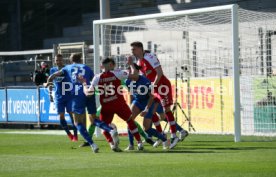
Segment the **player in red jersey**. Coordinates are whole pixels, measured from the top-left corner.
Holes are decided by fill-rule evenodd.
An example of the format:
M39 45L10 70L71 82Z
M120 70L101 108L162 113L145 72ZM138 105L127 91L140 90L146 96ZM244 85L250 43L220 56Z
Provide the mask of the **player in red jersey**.
M125 79L138 76L130 74L129 73L121 70L114 70L115 66L114 59L107 58L102 61L102 65L105 71L96 75L93 79L89 88L85 87L84 92L89 96L89 92L93 91L95 86L97 87L100 95L100 101L102 108L100 114L100 120L108 124L112 122L114 114L116 114L125 121L128 125L128 127L133 135L137 141L138 145L138 150L143 150L143 145L140 138L137 127L134 122L134 119L132 115L131 111L124 98L122 92L121 80L125 80ZM119 151L118 144L114 143L110 134L106 131L102 132L110 144L112 150Z
M162 105L165 112L166 118L169 123L171 132L171 145L175 145L179 140L179 139L176 134L176 122L170 107L173 103L172 95L172 91L171 84L167 77L164 74L160 63L155 54L150 53L144 51L142 42L137 41L130 44L132 52L132 53L138 60L137 64L141 67L140 72L146 76L152 83L154 94L160 101ZM133 63L131 55L128 59L128 64L132 66L134 70Z

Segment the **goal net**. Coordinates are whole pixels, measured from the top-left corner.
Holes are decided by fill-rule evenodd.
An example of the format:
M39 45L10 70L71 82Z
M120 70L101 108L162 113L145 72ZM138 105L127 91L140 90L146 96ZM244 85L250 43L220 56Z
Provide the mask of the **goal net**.
M126 67L125 55L131 54L130 42L141 41L146 49L156 54L162 66L164 73L170 80L175 94L175 85L178 85L178 96L176 102L181 104L186 116L178 109L177 122L185 128L192 131L190 123L186 120L190 120L197 133L236 134L235 140L239 141L239 135L255 135L276 136L276 130L276 50L276 12L264 12L250 11L239 8L235 5L229 5L216 7L138 16L94 21L94 61L95 71L99 72L100 59L111 55L121 69Z

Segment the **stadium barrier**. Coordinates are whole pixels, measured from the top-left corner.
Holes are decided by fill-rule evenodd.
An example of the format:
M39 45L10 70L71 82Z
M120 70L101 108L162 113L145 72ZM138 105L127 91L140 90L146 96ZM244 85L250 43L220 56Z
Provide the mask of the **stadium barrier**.
M59 117L57 114L55 106L53 102L50 102L48 89L39 87L6 87L0 89L0 102L1 106L0 113L0 123L7 123L30 124L59 124ZM66 114L65 117L68 124L71 124L70 118L68 114Z

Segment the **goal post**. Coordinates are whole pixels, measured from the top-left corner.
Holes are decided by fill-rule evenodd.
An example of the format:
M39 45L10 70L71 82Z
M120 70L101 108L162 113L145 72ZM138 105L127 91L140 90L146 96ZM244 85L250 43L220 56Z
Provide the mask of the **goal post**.
M241 9L237 4L171 12L93 21L94 63L95 74L100 72L100 59L109 56L114 58L118 67L125 68L125 56L131 53L130 42L141 41L146 49L156 53L165 74L171 81L173 89L179 91L177 100L185 111L198 133L235 134L234 142L240 142L243 135L253 135L276 136L276 108L273 101L274 98L276 103L276 90L273 85L273 77L272 70L276 65L273 50L275 50L273 43L276 36L276 12L260 12ZM188 129L188 125L184 117L178 117L178 123ZM260 87L262 81L266 82L267 89ZM181 78L175 77L175 71L180 71ZM180 89L175 89L174 83L176 79ZM267 96L264 92L269 89Z
M231 9L232 23L232 57L234 72L233 71L234 89L234 132L235 142L239 142L240 141L241 133L241 128L240 123L241 125L240 109L241 105L240 104L240 77L239 56L239 41L238 43L239 35L239 28L238 23L239 25L238 12L238 6L236 5L232 5Z

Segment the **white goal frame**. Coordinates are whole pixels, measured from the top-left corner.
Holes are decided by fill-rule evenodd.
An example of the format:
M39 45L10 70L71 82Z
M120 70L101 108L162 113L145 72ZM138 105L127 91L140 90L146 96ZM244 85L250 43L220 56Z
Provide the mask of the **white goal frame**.
M233 97L234 103L233 107L234 113L234 141L238 143L241 139L241 114L240 91L240 77L239 54L239 22L238 9L238 5L234 4L233 5L229 5L212 7L196 9L190 10L178 11L163 13L154 14L137 16L118 18L111 19L97 20L93 21L93 31L94 53L94 69L95 73L99 73L101 69L97 66L100 66L100 46L101 40L100 34L101 26L105 24L109 24L119 22L123 22L137 20L144 20L165 17L180 16L197 14L207 12L211 12L221 10L231 10L232 42L232 67L234 68L232 77L234 81L233 83L234 93Z

